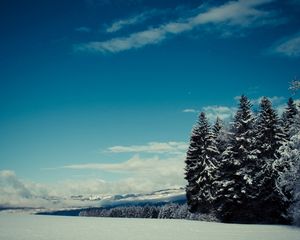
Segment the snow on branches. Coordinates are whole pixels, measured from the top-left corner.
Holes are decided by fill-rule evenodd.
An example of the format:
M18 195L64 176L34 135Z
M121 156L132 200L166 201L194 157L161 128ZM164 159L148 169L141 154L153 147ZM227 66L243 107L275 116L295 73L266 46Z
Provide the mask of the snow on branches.
M228 222L286 223L291 221L300 212L296 206L300 207L300 182L298 178L300 170L300 144L296 141L300 139L300 115L294 101L290 99L283 115L280 119L268 98L261 98L260 110L257 115L253 114L249 99L243 95L240 99L239 106L232 123L227 129L218 118L213 128L209 125L204 112L200 114L199 119L192 132L189 149L187 153L185 178L187 182L186 192L189 211L199 213L215 213L221 221ZM300 89L300 82L296 81L292 84L293 89Z

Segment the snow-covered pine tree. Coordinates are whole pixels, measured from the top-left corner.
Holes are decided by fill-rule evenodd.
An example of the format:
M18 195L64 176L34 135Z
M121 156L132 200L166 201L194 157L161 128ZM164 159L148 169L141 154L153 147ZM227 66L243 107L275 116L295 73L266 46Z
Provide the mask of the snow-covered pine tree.
M202 137L200 145L199 166L199 177L197 181L200 190L198 196L198 208L199 212L204 213L208 213L212 211L213 204L215 200L215 193L213 185L217 179L218 171L218 161L217 157L219 154L218 150L216 146L216 140L208 122L208 121L203 112L200 117L201 121L201 135Z
M264 97L261 101L259 114L257 122L256 146L259 151L255 179L255 184L258 188L258 195L255 209L260 221L271 222L283 222L282 214L285 214L286 207L276 187L276 181L282 168L281 163L279 163L277 168L274 167L275 160L279 157L279 148L285 141L285 135L276 112L272 107L271 101Z
M254 147L255 139L254 123L255 119L251 110L251 104L246 96L242 95L240 99L239 107L234 119L234 122L232 127L229 145L223 154L223 158L221 171L223 175L219 192L220 197L218 201L220 205L218 208L219 217L222 221L229 222L240 222L238 221L248 222L253 219L252 210L249 206L249 199L252 199L256 194L256 190L253 184L254 173L257 157L257 152Z
M215 140L216 143L215 143L218 150L219 154L218 158L220 159L222 154L226 149L227 148L229 135L228 130L225 126L222 120L218 117L217 118L215 124L214 124L212 129Z
M286 134L287 138L291 137L290 129L293 124L295 117L298 113L298 111L297 107L292 98L289 98L288 103L287 101L287 106L282 116L282 122L284 133Z
M289 219L295 223L295 224L300 225L300 113L298 112L294 117L292 124L289 129L290 137L279 149L280 158L279 156L274 163L274 167L279 169L279 176L277 180L277 190L281 193L283 200L289 208L288 215Z
M293 122L290 128L289 132L291 136L293 136L297 134L299 134L300 130L300 111L298 111L298 112L294 117Z
M213 126L212 131L213 129L213 133L215 137L216 138L217 138L220 132L223 127L223 125L222 121L218 116L215 123Z
M277 180L276 185L278 190L281 194L283 200L288 207L289 205L289 214L288 218L297 222L300 220L300 210L296 206L300 207L300 191L299 193L300 187L300 154L300 131L298 133L291 137L289 141L279 148L280 157L276 160L274 165L282 167L282 171L279 171L279 176Z
M293 197L293 201L291 206L289 210L289 212L292 218L292 223L295 225L300 226L300 166L298 165L297 169L298 169L296 173L297 178L295 184L295 188Z
M188 182L186 189L187 201L189 208L190 212L208 212L211 210L212 202L214 198L212 190L212 183L214 182L216 169L215 166L216 156L218 153L215 145L215 141L207 119L204 113L202 112L199 117L198 121L192 132L192 135L190 141L190 145L187 153L185 178Z
M197 181L199 177L199 157L201 150L201 129L200 125L202 124L203 120L203 114L201 113L198 120L196 124L193 128L190 139L190 144L187 152L187 156L185 162L186 166L185 167L185 179L187 180L186 193L188 208L190 212L196 212L198 209L198 200L199 186L197 182Z
M222 170L223 162L223 155L228 146L228 140L229 134L223 123L223 122L218 116L213 127L213 132L215 140L215 144L217 149L219 153L216 157L216 161L215 163L216 169L215 176L215 180L212 185L212 190L214 197L213 203L212 201L214 211L217 212L217 210L221 204L224 199L222 188L223 184L223 168Z

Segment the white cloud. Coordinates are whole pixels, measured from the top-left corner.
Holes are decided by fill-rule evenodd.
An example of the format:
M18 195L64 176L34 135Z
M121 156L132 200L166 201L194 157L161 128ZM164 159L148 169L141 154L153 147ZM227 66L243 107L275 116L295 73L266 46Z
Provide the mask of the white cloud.
M139 48L149 44L155 44L161 42L166 36L163 30L158 28L154 28L148 30L132 34L128 37L120 38L115 38L108 41L102 42L91 42L83 44L76 45L75 47L75 51L80 51L101 52L103 53L108 52L119 52L133 48Z
M195 109L185 109L181 112L188 113L198 113L199 111Z
M148 153L162 153L179 154L183 152L181 151L186 151L187 147L187 143L183 142L151 142L145 145L141 145L121 146L115 146L108 148L108 151L114 153L143 153L141 152Z
M36 207L36 206L40 207L48 203L45 199L37 197L34 192L30 189L29 185L17 178L14 172L9 170L2 170L0 173L0 206L9 207Z
M127 173L126 176L116 181L107 181L97 178L90 178L82 180L67 180L51 184L41 184L20 180L13 171L0 171L0 206L13 207L28 207L54 209L69 207L99 206L100 202L98 201L93 202L89 201L85 202L79 200L71 199L70 196L79 195L89 196L92 195L98 195L103 196L107 195L131 193L146 193L158 190L178 187L185 185L184 174L184 164L185 154L167 158L161 158L157 156L147 158L143 158L137 155L124 162L107 164L96 163L88 164L78 164L65 166L62 168L72 170L97 169L109 172L120 173L120 172Z
M122 19L114 22L109 26L107 27L106 32L111 33L113 33L119 31L128 26L130 26L140 24L159 12L158 10L151 10L153 11L144 12L142 13L126 19Z
M145 193L157 190L182 186L185 184L184 175L184 165L185 153L187 149L187 143L183 142L151 142L144 145L122 146L113 146L107 150L112 153L145 153L158 154L161 156L142 157L137 154L125 161L117 163L95 163L73 164L51 169L57 171L85 170L85 172L91 170L99 170L99 177L102 171L117 175L119 180L109 181L104 180L97 177L93 178L79 179L69 179L51 184L40 184L19 179L13 171L6 170L0 171L0 207L29 207L55 209L67 207L99 206L99 202L82 201L70 198L70 196L79 195L89 196L90 195L108 195L130 193Z
M139 155L135 155L127 161L118 163L99 163L79 164L63 166L63 168L69 169L82 170L87 169L100 170L113 173L127 173L131 177L126 177L117 182L105 182L99 192L120 192L147 192L160 189L164 189L169 187L180 186L184 185L184 166L185 152L184 154L164 158L156 156L144 158ZM107 186L112 187L110 190Z
M205 112L207 118L212 122L214 122L216 119L218 117L224 121L228 121L229 120L233 117L236 111L236 109L235 107L221 106L216 105L212 106L209 106L203 107L203 111Z
M89 202L91 201L84 202L70 198L70 196L83 194L85 195L106 193L121 190L121 183L112 183L97 179L77 180L68 180L54 184L41 184L22 180L16 176L15 172L8 170L2 170L0 173L0 207L5 207L9 208L16 207L37 208L58 209L69 207L99 206L99 202Z
M166 158L161 159L160 157L156 156L148 158L142 158L138 155L135 155L127 161L119 163L95 163L81 164L69 165L62 167L69 169L82 169L103 170L109 172L128 172L132 174L134 173L143 176L148 175L148 173L154 173L154 175L160 174L164 175L168 175L172 172L181 172L183 168L182 166L183 160L182 155L178 157Z
M199 8L199 12L196 16L188 18L179 19L176 21L164 24L154 28L150 28L141 32L137 32L125 37L120 37L101 42L94 41L94 42L85 43L74 46L74 51L85 51L106 53L108 52L115 53L131 49L137 49L149 45L158 44L171 35L175 35L192 30L202 25L209 24L220 24L229 26L248 27L252 24L257 24L258 20L269 18L271 13L256 8L273 1L271 0L240 0L238 1L231 1L223 5L217 7L213 7L204 12L203 9Z
M295 36L293 36L289 38L282 41L274 47L273 51L276 53L290 57L300 57L300 35L298 34Z

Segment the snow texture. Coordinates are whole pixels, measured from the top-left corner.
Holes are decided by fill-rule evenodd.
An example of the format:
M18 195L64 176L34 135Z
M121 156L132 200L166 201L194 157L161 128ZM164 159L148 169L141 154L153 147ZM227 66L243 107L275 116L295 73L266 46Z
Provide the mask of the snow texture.
M123 219L71 217L37 216L35 215L3 214L0 214L0 239L7 240L50 240L54 239L65 240L109 240L129 239L133 240L185 240L183 239L196 240L206 239L213 240L252 240L256 239L271 240L280 240L284 239L295 240L299 240L300 232L300 228L276 225L249 225L229 224L201 222L197 221L157 219Z

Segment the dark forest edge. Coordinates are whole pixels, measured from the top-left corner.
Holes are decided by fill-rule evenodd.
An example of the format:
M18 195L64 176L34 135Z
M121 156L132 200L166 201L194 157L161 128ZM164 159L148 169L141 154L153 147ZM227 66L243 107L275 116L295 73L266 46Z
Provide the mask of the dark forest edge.
M182 202L166 203L149 204L139 205L129 205L109 207L90 208L80 209L64 210L49 212L42 212L37 215L44 215L67 216L95 217L127 218L140 218L163 219L185 219L189 220L212 221L218 221L215 216L211 214L207 214L193 213L189 212L187 204L181 201Z
M239 104L232 123L224 125L219 118L211 127L203 111L200 115L198 121L193 128L186 160L185 178L188 182L186 189L188 207L190 212L197 213L213 214L222 222L243 223L300 224L300 218L300 139L300 121L299 106L290 98L283 114L279 117L270 100L265 97L261 99L259 112L254 115L250 101L244 94L240 99Z

